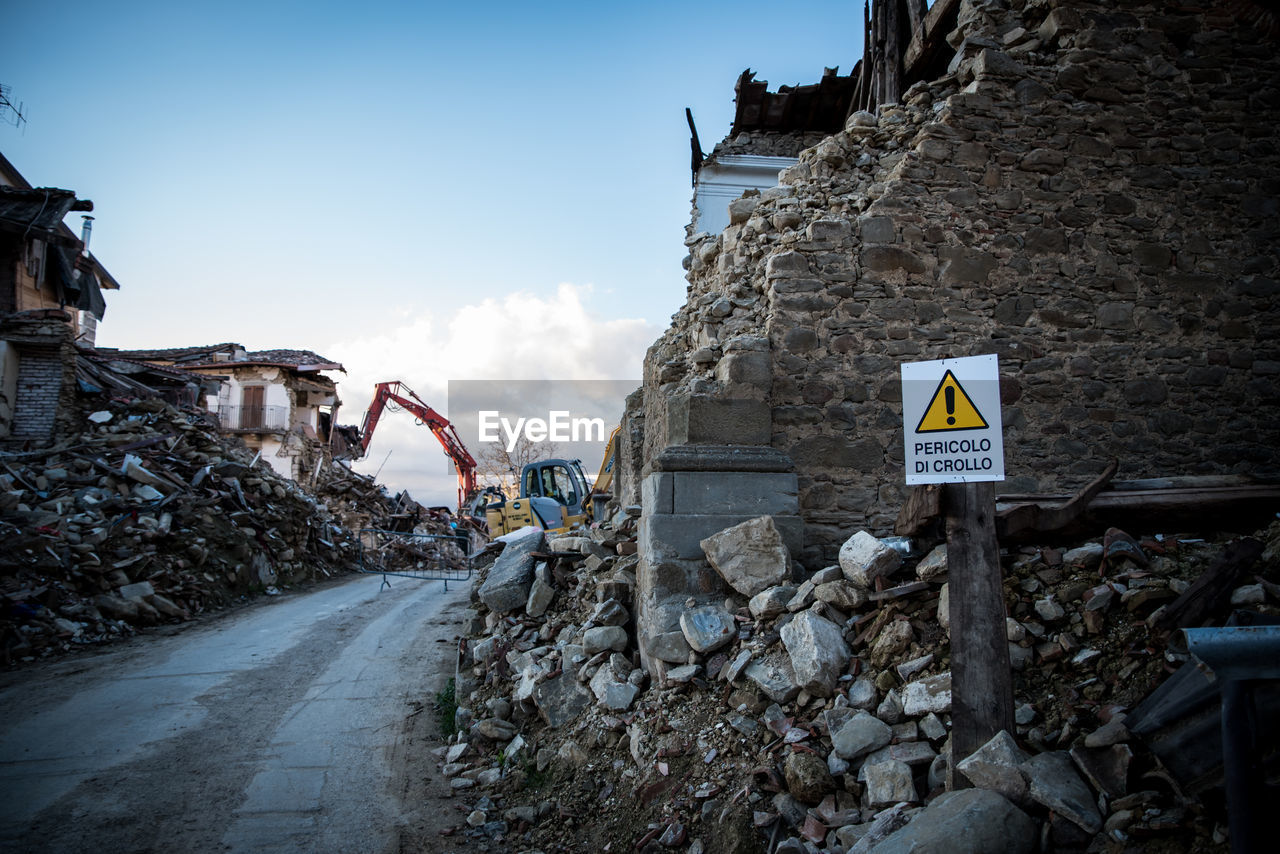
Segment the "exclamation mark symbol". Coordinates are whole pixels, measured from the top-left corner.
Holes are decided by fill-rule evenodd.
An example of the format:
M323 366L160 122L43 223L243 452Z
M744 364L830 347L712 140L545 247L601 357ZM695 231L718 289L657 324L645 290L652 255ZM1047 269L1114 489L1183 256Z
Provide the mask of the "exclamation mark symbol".
M954 416L955 410L955 390L954 386L946 386L944 390L946 410L948 414L947 425L954 425L956 421Z

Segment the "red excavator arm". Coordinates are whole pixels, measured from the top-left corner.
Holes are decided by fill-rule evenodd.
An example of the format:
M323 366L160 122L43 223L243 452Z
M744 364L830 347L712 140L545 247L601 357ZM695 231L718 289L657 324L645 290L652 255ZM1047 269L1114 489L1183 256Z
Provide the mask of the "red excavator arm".
M361 453L367 453L376 426L388 403L392 402L414 415L416 419L430 429L456 467L459 485L458 500L459 511L463 508L466 498L476 490L476 462L466 449L452 424L423 401L411 390L399 381L376 383L374 397L364 417L360 433Z

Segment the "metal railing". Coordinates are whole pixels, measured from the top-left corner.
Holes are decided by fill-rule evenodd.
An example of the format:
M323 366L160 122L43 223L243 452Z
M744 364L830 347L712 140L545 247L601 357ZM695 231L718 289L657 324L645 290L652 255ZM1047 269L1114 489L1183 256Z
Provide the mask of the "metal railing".
M289 407L275 405L265 406L218 406L218 415L224 430L258 431L284 431L288 429Z
M472 571L470 566L471 538L465 534L441 535L396 532L378 529L360 530L358 569L362 573L383 574L383 586L390 586L387 576L396 576L427 580L444 580L446 592L450 581L461 581L469 579Z

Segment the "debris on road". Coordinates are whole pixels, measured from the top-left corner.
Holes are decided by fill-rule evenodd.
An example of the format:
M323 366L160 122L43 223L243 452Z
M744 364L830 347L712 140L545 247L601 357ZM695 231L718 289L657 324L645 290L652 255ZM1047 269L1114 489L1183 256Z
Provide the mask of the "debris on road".
M451 533L449 520L419 506L405 495L393 499L372 481L333 461L319 470L314 490L278 475L238 440L220 435L216 420L200 409L180 409L146 392L135 380L111 385L111 396L81 394L81 428L50 449L0 453L0 621L0 661L9 666L56 652L132 634L140 627L183 620L256 593L274 594L281 588L353 570L357 562L360 529L373 528ZM90 363L99 381L111 369L100 363Z

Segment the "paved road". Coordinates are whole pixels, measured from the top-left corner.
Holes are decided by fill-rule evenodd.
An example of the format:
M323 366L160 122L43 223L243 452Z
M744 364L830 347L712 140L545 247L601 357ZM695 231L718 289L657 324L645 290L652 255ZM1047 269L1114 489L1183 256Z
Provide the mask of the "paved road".
M381 577L357 576L343 582L255 605L167 636L139 638L118 649L3 675L0 688L0 851L270 851L395 852L398 832L421 806L403 804L406 720L424 701L427 705L452 669L454 639L466 599L465 584L396 579L392 588L380 590Z

